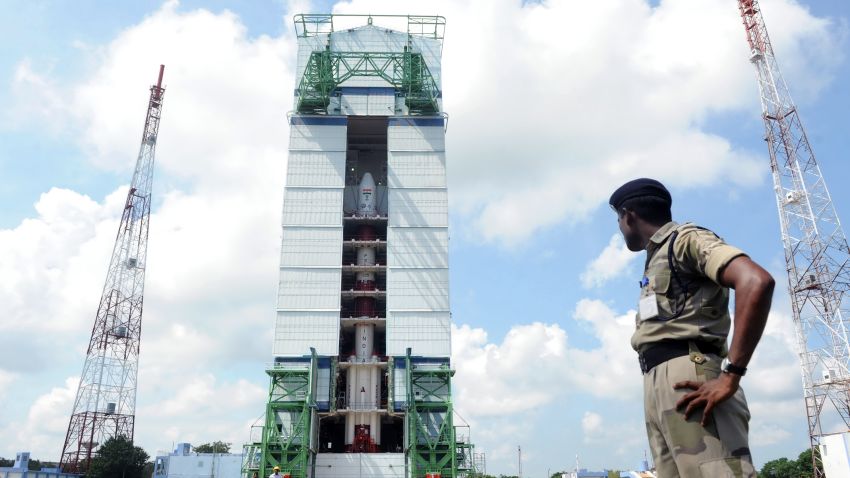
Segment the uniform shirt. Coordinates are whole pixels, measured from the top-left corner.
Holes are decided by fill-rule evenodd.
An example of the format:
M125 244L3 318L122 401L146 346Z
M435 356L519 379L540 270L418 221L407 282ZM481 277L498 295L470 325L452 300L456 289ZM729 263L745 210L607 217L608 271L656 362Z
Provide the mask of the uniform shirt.
M668 222L651 237L646 249L647 253L644 276L641 286L640 299L649 300L654 292L658 314L654 317L641 317L640 310L636 317L636 329L631 340L632 347L637 351L643 351L651 344L665 340L692 340L706 342L716 346L726 355L726 342L731 323L728 307L729 296L728 289L720 284L719 274L732 259L744 255L743 251L727 244L713 232L689 223L680 225L675 222ZM676 273L670 267L668 257L674 232L678 232L672 247L672 260Z

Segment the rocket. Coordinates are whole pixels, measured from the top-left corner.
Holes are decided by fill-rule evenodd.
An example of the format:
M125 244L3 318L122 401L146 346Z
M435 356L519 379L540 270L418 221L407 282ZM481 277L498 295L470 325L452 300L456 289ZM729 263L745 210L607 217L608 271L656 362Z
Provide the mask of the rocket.
M380 367L377 362L374 349L374 323L363 322L355 325L355 350L349 359L351 363L347 371L347 391L349 412L346 418L346 443L351 451L365 451L380 444L380 417L377 411L380 406ZM375 200L376 185L372 175L366 172L358 186L358 199L356 216L371 217L378 215ZM376 316L376 299L372 297L356 297L355 302L355 314L357 318L370 319ZM356 266L374 266L376 262L376 247L365 246L356 248ZM375 271L358 271L356 275L355 289L365 291L376 290ZM374 227L370 225L361 225L354 236L359 241L375 241L377 237Z

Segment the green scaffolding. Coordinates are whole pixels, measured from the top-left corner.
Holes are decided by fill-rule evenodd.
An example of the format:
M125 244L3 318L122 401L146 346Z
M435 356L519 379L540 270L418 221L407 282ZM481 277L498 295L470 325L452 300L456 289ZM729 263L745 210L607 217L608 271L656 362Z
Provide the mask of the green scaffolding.
M453 410L451 398L451 378L454 372L448 364L413 364L409 352L405 361L407 373L407 402L408 410L407 417L408 451L410 470L409 478L424 478L427 473L439 473L442 478L458 478L457 446L453 421Z
M311 53L298 87L297 112L304 114L326 114L330 101L340 84L354 77L379 77L389 83L404 100L411 114L432 114L439 111L438 100L440 93L436 82L426 64L421 53L411 52L407 46L405 52L335 52L328 49Z
M276 363L266 372L270 377L269 400L266 407L264 423L261 430L261 441L245 445L243 449L243 476L250 477L256 471L260 477L270 476L275 466L280 467L282 474L290 474L292 478L307 478L309 469L313 462L315 450L311 439L314 435L311 430L317 424L315 396L317 369L317 358L314 352L309 362L289 363Z

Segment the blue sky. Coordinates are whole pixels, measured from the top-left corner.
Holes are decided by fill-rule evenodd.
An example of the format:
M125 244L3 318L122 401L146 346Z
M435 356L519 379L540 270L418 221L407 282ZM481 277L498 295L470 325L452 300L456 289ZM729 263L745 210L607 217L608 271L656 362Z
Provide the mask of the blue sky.
M0 21L0 100L5 106L0 122L0 303L8 304L8 317L0 326L0 424L0 457L30 448L39 459L58 457L122 199L138 146L147 92L160 62L166 63L167 94L158 153L140 382L137 440L152 454L179 441L246 440L248 427L260 414L266 388L262 365L270 358L280 212L295 46L289 23L292 13L311 11L442 14L448 19L443 65L451 205L451 282L458 409L473 426L473 437L487 453L489 473L514 473L516 445L523 445L526 475L573 467L577 453L583 467L633 467L646 450L641 414L638 369L628 345L628 322L642 259L611 242L617 225L604 200L626 178L647 175L660 177L674 193L674 216L710 227L767 267L784 287L782 252L755 82L733 2L711 0L571 2L567 1L355 2L83 2L13 1ZM842 1L762 0L776 50L840 214L848 214L850 193L842 186L850 167L843 159L850 145L844 113L850 107L847 23L850 7ZM787 296L780 287L767 335L744 382L753 409L752 442L756 463L799 453L807 442ZM593 276L591 265L599 257L610 277Z

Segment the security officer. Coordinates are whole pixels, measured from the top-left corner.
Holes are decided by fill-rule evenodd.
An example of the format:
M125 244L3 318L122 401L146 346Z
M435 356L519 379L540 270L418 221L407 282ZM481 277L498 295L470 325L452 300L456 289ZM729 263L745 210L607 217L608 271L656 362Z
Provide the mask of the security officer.
M658 475L662 478L685 477L755 477L755 472L748 444L749 411L740 382L764 329L771 303L774 281L764 269L749 259L741 250L727 244L713 232L690 223L678 224L671 219L671 194L659 181L643 178L628 182L613 192L609 202L618 215L618 225L630 251L646 250L645 270L640 285L639 309L631 345L638 353L640 366L644 376L644 407L647 432ZM734 337L726 348L731 321L728 308L729 288L735 289Z

